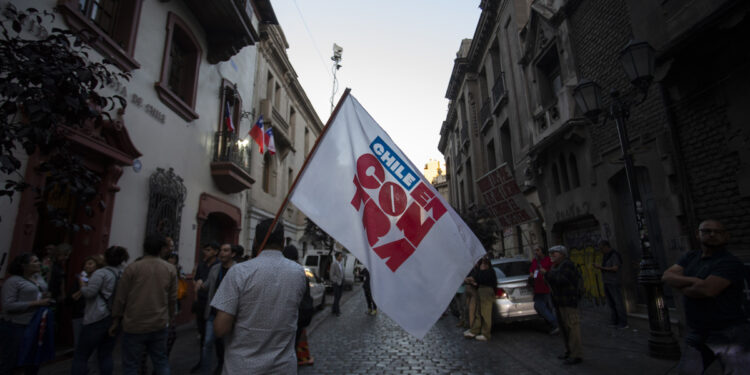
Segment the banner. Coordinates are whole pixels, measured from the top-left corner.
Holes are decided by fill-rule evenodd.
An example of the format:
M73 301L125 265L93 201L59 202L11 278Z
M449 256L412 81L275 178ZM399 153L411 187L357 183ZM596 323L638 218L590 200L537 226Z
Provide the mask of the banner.
M370 272L372 294L379 308L410 334L421 339L442 314L470 269L485 252L480 242L455 211L451 208L366 111L347 91L322 137L301 174L289 199L298 209L350 251Z
M499 222L502 228L508 228L537 219L533 209L520 190L513 174L507 163L505 163L478 179L477 183L488 209Z

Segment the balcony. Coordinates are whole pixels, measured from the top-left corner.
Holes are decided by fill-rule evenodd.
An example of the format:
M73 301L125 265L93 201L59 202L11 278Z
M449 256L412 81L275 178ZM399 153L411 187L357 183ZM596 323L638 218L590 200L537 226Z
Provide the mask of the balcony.
M239 143L236 132L232 132L220 131L215 133L214 146L214 153L213 160L211 164L211 174L214 181L220 190L225 193L230 194L237 193L250 188L254 182L250 175L250 168L249 149Z
M489 124L492 118L492 114L490 109L491 105L491 101L489 97L483 101L482 106L480 110L480 125L481 123L480 129L483 131L485 127Z
M502 104L506 103L508 99L504 81L504 73L500 72L502 73L496 78L492 91L493 97L493 112L496 113L502 108Z
M201 0L184 0L187 6L195 16L205 31L208 49L207 58L208 62L212 64L227 60L248 45L254 45L259 38L257 27L258 22L278 23L267 0L261 1L255 1L260 14L254 14L252 0L216 0L209 3Z

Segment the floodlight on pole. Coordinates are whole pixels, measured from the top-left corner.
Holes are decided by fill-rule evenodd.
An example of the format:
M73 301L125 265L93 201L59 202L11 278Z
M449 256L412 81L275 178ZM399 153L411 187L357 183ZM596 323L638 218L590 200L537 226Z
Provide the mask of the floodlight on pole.
M332 94L330 99L331 109L331 113L333 112L335 95L338 89L337 72L341 67L340 63L342 59L343 48L335 43L333 45L333 56L330 58L333 62L332 72L333 74L333 79Z

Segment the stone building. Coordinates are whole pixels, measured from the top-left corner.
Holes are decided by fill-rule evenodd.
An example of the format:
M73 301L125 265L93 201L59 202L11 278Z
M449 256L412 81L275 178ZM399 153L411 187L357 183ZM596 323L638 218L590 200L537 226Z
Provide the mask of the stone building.
M748 140L750 136L746 95L748 84L747 49L735 48L748 38L748 3L739 1L646 2L637 0L518 0L479 3L483 10L473 40L463 40L449 84L450 109L441 129L440 148L450 166L451 203L460 211L483 203L471 183L496 162L512 161L516 178L530 203L538 210L541 243L567 245L585 276L588 296L598 303L603 295L598 273L590 264L600 261L594 245L601 239L607 239L623 254L623 281L628 311L637 316L646 316L646 297L637 279L642 256L631 195L627 183L618 133L613 120L591 122L574 103L573 89L585 79L596 81L604 90L603 105L611 104L610 89L633 101L626 125L651 248L660 271L673 264L684 251L695 247L696 224L709 217L723 221L732 234L730 250L747 262L750 257L745 245L750 229ZM645 96L632 86L619 60L620 52L632 38L649 42L656 51L655 77ZM474 62L474 52L492 38L507 39L512 49L500 44L497 53L506 86L507 103L494 104L492 47L484 64ZM667 305L674 308L672 319L682 321L682 310L669 287L665 291ZM527 232L520 228L502 228L506 237ZM499 133L491 130L500 124Z

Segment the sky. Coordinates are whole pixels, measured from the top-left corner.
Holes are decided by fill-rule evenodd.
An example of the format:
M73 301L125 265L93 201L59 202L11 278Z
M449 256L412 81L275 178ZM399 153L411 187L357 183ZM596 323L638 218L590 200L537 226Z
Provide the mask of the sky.
M330 100L333 86L332 61L334 42L343 48L341 67L337 72L338 90L334 98L334 106L347 86L356 98L420 170L429 159L439 160L443 164L444 160L437 148L440 128L447 114L448 103L445 94L461 39L472 38L481 11L477 0L273 0L272 5L289 45L287 52L301 84L323 123L327 122L331 109Z

